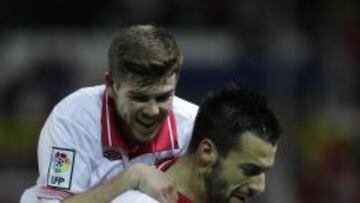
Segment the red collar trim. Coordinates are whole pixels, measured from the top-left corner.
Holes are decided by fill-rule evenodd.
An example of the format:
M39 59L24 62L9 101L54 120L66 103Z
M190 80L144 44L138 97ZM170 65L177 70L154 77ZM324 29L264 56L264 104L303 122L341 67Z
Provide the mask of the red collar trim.
M179 192L177 192L178 197L177 202L178 203L192 203L194 202L183 194Z
M119 151L123 150L126 152L130 159L138 156L143 154L178 149L179 147L175 117L173 112L171 111L168 116L164 121L158 133L152 141L139 146L136 146L131 143L124 140L119 129L117 125L116 118L117 115L114 100L109 96L107 91L105 89L103 96L102 102L101 125L101 136L104 154L105 157L111 160L117 160L122 158L121 152Z

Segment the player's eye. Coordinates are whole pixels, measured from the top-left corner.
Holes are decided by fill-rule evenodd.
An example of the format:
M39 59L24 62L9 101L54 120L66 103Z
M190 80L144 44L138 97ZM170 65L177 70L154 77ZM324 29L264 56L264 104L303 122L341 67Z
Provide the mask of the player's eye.
M150 99L146 96L138 95L134 95L136 96L130 96L131 99L138 102L145 102L149 100Z
M171 94L164 94L166 95L161 95L157 97L156 96L156 101L159 102L164 102L169 100L171 96Z
M254 176L258 175L263 172L263 171L264 170L259 167L255 165L251 164L244 164L246 165L242 165L241 168L243 171L245 175L250 176Z

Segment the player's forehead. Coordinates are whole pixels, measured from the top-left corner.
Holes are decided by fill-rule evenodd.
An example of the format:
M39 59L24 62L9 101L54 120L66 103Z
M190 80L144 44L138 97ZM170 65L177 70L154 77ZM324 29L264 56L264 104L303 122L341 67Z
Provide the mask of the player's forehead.
M174 73L173 75L166 77L160 78L157 80L152 81L148 82L145 82L140 78L133 76L128 77L127 79L121 82L120 88L121 90L126 92L126 94L160 94L175 91L176 83L176 76Z
M245 132L239 138L238 146L234 150L230 151L229 156L232 160L238 164L248 164L260 167L266 169L273 167L277 150L277 145L273 145L270 143L262 139L255 134L251 132Z

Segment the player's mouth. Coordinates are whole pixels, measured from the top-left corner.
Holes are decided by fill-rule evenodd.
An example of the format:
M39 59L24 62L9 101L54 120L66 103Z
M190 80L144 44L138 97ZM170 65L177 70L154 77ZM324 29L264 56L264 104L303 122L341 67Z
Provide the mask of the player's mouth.
M136 122L141 126L146 129L152 129L156 127L158 123L158 120L145 121L140 119L136 119Z
M234 192L231 196L233 197L233 201L230 202L232 203L247 203L248 201L248 197L247 195L240 192Z
M247 203L247 198L238 196L233 196L232 198L231 196L229 203Z
M247 198L243 196L236 196L237 199L242 203L247 203Z

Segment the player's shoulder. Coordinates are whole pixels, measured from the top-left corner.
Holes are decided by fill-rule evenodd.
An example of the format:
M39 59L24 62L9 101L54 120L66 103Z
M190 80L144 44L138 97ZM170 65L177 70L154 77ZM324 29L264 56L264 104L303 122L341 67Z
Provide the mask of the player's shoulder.
M128 190L117 197L110 203L127 203L129 202L134 203L159 203L159 202L146 194L140 191L136 190Z
M86 109L87 110L95 109L100 106L102 101L102 97L105 87L104 85L97 85L99 86L85 87L81 88L70 94L64 98L55 106L54 110L61 111L69 112L73 112L76 113L77 111Z
M98 86L84 87L83 87L75 91L64 98L61 102L65 103L74 102L85 102L89 100L90 99L94 100L98 100L101 99L105 89L105 85L96 85Z
M198 109L198 105L197 105L193 103L176 96L174 97L173 106L173 110L176 115L179 115L183 117L190 117L194 118L196 116Z

